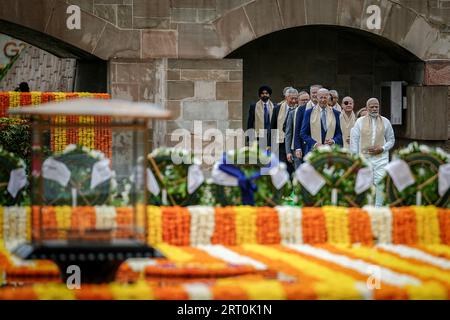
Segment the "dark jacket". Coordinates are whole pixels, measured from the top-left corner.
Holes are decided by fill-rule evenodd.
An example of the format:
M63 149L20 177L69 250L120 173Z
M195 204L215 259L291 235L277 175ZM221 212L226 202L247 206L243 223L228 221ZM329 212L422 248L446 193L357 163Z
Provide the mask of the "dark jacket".
M305 148L304 153L305 155L310 152L318 141L315 141L311 136L310 119L313 107L305 112L300 134L305 144ZM336 126L334 136L332 139L334 140L335 144L342 146L343 145L342 138L342 133L340 125L340 112L333 109L333 112L335 116L336 122ZM323 140L318 142L323 144L326 136L326 132L322 127L321 134Z

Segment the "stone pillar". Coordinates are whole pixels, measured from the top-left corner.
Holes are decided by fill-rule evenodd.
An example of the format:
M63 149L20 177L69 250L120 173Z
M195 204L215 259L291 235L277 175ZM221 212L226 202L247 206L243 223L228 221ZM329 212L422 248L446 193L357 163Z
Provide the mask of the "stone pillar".
M194 134L194 122L201 123L202 133L211 128L220 130L225 137L226 129L242 129L242 60L238 59L210 60L191 60L169 59L167 65L167 98L166 107L174 114L174 119L167 122L167 129L165 139L165 145L172 146L177 145L179 141L172 141L171 135L177 128L183 128ZM212 142L203 140L203 146Z
M425 67L425 75L424 84L428 86L448 86L447 114L448 137L450 140L450 60L427 60Z
M109 61L108 83L109 87L108 89L113 99L120 99L138 102L143 102L154 103L164 108L165 72L165 59L150 59L146 60L134 59L115 59ZM131 148L130 150L132 136L126 132L113 132L113 165L120 178L122 172L125 177L131 164ZM161 124L157 121L153 121L150 131L148 144L150 145L150 150L154 147L158 139Z

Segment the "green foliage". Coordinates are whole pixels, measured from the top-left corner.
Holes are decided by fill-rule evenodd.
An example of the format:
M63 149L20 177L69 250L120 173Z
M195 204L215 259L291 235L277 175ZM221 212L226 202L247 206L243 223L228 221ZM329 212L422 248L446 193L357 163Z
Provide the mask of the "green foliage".
M358 195L355 191L356 178L359 170L369 166L365 159L358 155L353 154L337 146L327 147L329 146L323 146L312 151L305 157L305 161L309 162L320 175L325 179L326 183L315 196L311 194L294 178L294 191L299 205L304 206L318 206L333 205L331 197L332 190L336 189L338 193L338 199L337 206L361 207L368 204L369 199L372 195L373 187Z
M392 158L404 160L409 166L415 181L413 185L409 186L400 192L395 186L391 178L387 175L382 182L385 187L389 203L395 206L402 206L416 205L416 195L419 190L422 194L422 205L434 205L442 207L450 207L450 189L441 197L438 192L438 174L439 166L450 162L450 156L440 148L435 149L413 142L407 147L397 151Z
M11 171L17 169L26 167L24 161L14 154L5 150L0 146L0 164L1 162L0 171L0 206L26 205L29 204L28 191L27 187L26 187L19 191L19 192L15 198L13 198L7 189Z
M0 118L0 145L3 149L13 153L24 160L28 168L30 167L31 157L31 133L30 126L28 121L16 118Z

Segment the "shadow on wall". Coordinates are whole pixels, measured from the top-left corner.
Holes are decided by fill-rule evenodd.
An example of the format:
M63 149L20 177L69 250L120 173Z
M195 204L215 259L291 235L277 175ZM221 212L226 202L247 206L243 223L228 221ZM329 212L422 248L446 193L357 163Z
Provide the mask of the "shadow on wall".
M380 83L388 81L405 81L409 84L422 84L424 63L414 55L391 41L368 32L345 27L316 25L312 26L298 27L275 32L257 39L232 52L227 58L238 59L243 59L244 82L243 87L243 119L245 128L248 115L248 108L250 104L258 99L257 94L258 87L262 84L269 84L273 90L272 100L278 102L282 100L282 89L287 86L293 86L299 89L308 89L311 84L319 83L331 89L336 89L339 93L341 99L348 94L355 99L355 111L364 106L368 98L372 96L380 96Z

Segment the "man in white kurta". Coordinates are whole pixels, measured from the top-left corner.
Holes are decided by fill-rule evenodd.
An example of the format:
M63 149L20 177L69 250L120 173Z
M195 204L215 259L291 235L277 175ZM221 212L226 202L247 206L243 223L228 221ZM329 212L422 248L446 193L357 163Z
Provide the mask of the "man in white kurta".
M354 153L362 153L372 166L373 174L373 181L376 188L376 193L375 206L383 206L383 198L382 189L379 184L385 174L385 167L389 161L389 150L394 146L395 140L394 132L391 124L389 120L379 114L379 101L375 98L371 98L367 102L368 115L358 119L351 131L350 144L350 150Z

